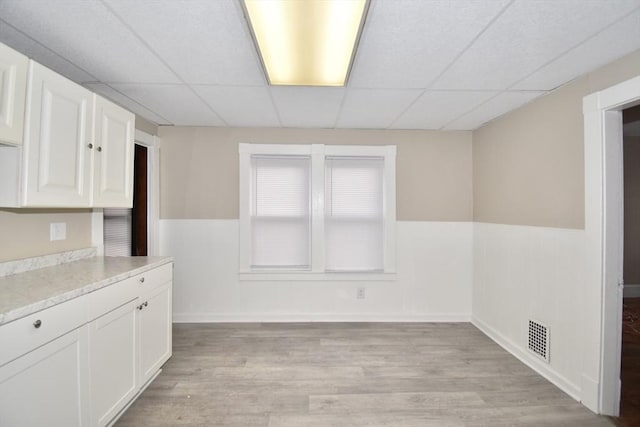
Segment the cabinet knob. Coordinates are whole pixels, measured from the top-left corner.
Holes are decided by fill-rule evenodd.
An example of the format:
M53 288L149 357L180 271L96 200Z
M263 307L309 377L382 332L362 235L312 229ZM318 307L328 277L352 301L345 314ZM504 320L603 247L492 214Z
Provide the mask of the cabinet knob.
M148 301L145 301L143 305L146 307L148 306Z
M98 146L97 149L98 152L101 152L102 151L102 147L100 146Z
M93 149L93 144L91 143L89 143L88 146L89 149Z
M139 279L140 283L144 283L145 279L146 278L142 277Z
M142 310L143 308L143 304L142 304L138 306L137 307L138 310Z
M40 319L36 320L33 324L33 326L37 329L41 327L42 323Z

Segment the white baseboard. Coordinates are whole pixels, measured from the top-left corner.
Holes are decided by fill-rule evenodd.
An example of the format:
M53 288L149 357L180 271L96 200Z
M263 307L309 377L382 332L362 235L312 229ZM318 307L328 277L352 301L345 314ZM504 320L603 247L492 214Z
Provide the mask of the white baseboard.
M624 284L624 286L623 290L624 290L623 296L626 298L639 298L640 296L640 284Z
M296 322L471 322L471 315L467 313L441 314L410 314L348 313L344 314L338 313L296 313L288 314L258 313L231 313L227 314L209 313L173 313L173 323L227 323L236 322L241 323Z
M477 317L473 316L471 322L486 335L510 353L539 374L548 380L577 401L581 401L581 389L556 372L550 365L538 360L535 356L531 355L503 335L498 332Z

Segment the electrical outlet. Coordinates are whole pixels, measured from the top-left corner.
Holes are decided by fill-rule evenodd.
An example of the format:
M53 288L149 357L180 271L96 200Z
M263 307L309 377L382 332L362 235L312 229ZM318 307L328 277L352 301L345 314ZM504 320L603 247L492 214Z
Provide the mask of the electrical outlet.
M365 299L365 288L361 287L359 288L357 288L357 299Z
M50 223L50 240L52 241L61 240L65 240L66 238L66 224L67 223L64 222L60 223Z

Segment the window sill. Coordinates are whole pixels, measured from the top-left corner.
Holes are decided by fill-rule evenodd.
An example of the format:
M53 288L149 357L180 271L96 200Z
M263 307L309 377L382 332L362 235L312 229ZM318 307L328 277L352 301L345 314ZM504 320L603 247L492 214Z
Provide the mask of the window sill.
M239 281L384 281L391 282L396 281L396 273L337 273L289 272L239 272Z

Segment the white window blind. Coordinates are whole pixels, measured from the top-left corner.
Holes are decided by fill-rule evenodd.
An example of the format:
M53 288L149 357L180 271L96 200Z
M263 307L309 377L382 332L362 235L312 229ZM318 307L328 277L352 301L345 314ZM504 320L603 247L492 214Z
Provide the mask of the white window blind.
M103 214L104 252L106 256L130 256L132 243L131 241L132 231L132 209L126 208L105 208Z
M284 156L251 156L252 182L253 190L250 210L251 222L251 263L253 268L279 268L304 270L310 268L310 158L306 156Z
M325 162L325 265L326 271L380 271L384 270L383 221L383 189L384 157L326 157Z

